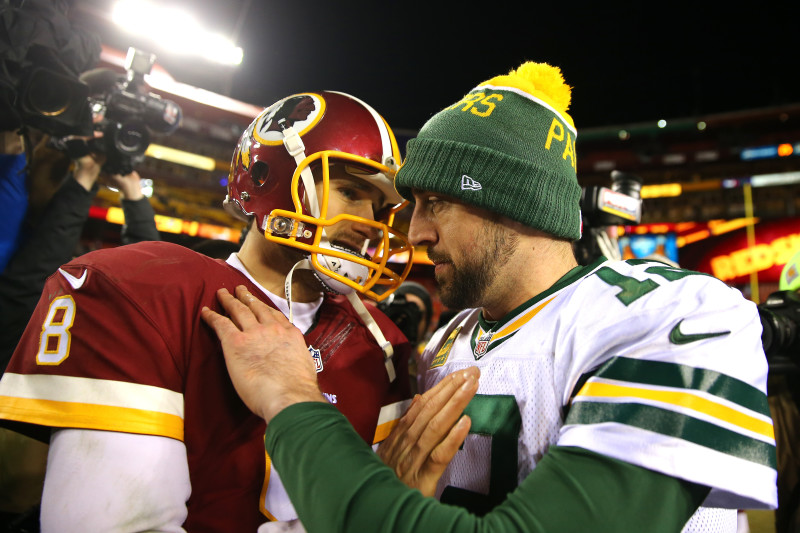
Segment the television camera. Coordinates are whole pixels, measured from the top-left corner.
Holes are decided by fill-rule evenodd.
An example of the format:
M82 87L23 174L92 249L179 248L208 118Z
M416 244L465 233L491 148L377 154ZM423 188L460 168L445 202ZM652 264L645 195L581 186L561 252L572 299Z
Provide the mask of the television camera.
M641 220L642 206L641 193L642 179L635 175L615 170L611 174L612 187L594 186L583 187L580 202L583 229L581 237L574 247L576 258L580 265L588 265L602 255L611 259L620 258L618 246L615 239L608 235L609 227L621 225L638 225Z
M0 129L7 131L18 130L25 136L32 129L50 136L53 146L66 150L73 159L94 151L106 156L104 171L125 174L132 171L133 163L143 157L150 140L150 132L170 134L180 125L182 111L177 104L146 91L144 76L149 74L156 57L132 48L127 53L124 76L107 69L88 70L99 62L101 47L99 37L74 27L68 15L70 0L0 0ZM88 143L79 137L92 139ZM94 136L99 131L103 136Z
M378 308L385 313L413 345L420 341L418 331L419 324L424 318L424 314L414 302L408 300L404 294L397 294L396 292L377 304Z
M800 295L795 291L784 290L775 292L769 295L764 303L757 305L762 326L762 343L769 365L771 373L800 373L800 335L798 335L800 328Z
M106 158L103 170L113 174L129 174L133 169L133 164L143 158L146 150L150 143L150 131L169 135L179 127L182 115L181 108L174 102L146 92L144 78L150 72L155 61L155 55L143 52L134 48L129 48L125 64L126 76L119 80L113 72L101 69L87 73L82 78L88 80L94 78L100 82L96 85L103 85L102 80L108 80L110 74L114 79L109 90L103 92L97 97L89 96L90 107L95 123L94 129L102 133L102 137L95 137L87 142L87 151L104 154Z
M75 28L68 16L70 2L63 0L0 0L0 128L7 131L30 127L54 136L75 135L91 135L92 125L88 102L89 87L78 79L78 74L94 66L99 59L101 49L100 40L96 35Z

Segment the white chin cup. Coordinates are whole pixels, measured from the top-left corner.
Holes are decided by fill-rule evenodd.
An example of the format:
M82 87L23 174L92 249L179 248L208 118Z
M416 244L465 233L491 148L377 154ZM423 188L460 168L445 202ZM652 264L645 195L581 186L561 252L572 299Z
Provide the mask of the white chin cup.
M317 258L320 265L341 276L357 283L362 284L366 282L369 274L369 271L367 267L346 259L317 253ZM356 290L349 286L321 271L312 263L316 275L327 289L338 294L348 294ZM333 249L340 250L352 255L358 255L351 250L336 246L329 243L320 243L320 248Z

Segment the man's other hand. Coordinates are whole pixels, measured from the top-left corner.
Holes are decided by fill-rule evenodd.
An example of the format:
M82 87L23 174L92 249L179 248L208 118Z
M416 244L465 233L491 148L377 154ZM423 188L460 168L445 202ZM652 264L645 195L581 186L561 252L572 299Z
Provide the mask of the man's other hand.
M410 487L419 489L425 496L434 496L439 479L468 434L471 422L468 416L461 414L478 389L479 368L471 367L448 375L434 387L421 395L417 395L409 408L387 438L379 447L378 454L385 463L394 469L397 476Z

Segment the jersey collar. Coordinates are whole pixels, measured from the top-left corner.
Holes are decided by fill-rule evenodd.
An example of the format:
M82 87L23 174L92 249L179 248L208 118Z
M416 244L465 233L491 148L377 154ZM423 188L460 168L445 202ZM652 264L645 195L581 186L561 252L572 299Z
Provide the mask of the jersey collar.
M473 353L478 359L495 347L511 337L554 299L556 293L592 272L599 265L607 260L604 256L585 266L577 266L570 270L549 288L525 302L511 311L498 321L493 322L485 319L482 312L479 313L478 322L471 335L470 342ZM478 349L479 339L485 343Z

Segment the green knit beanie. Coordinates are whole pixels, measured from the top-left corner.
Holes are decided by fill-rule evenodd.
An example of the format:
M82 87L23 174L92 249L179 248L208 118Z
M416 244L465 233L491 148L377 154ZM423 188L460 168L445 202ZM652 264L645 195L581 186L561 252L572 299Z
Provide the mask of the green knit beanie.
M440 193L505 216L552 235L572 240L578 240L581 234L580 189L576 176L575 140L577 135L572 119L566 112L570 102L571 90L565 83L559 68L542 63L527 62L507 75L498 76L478 85L458 102L434 115L422 128L417 137L408 142L406 160L396 176L396 189L405 198L412 200L411 188Z

